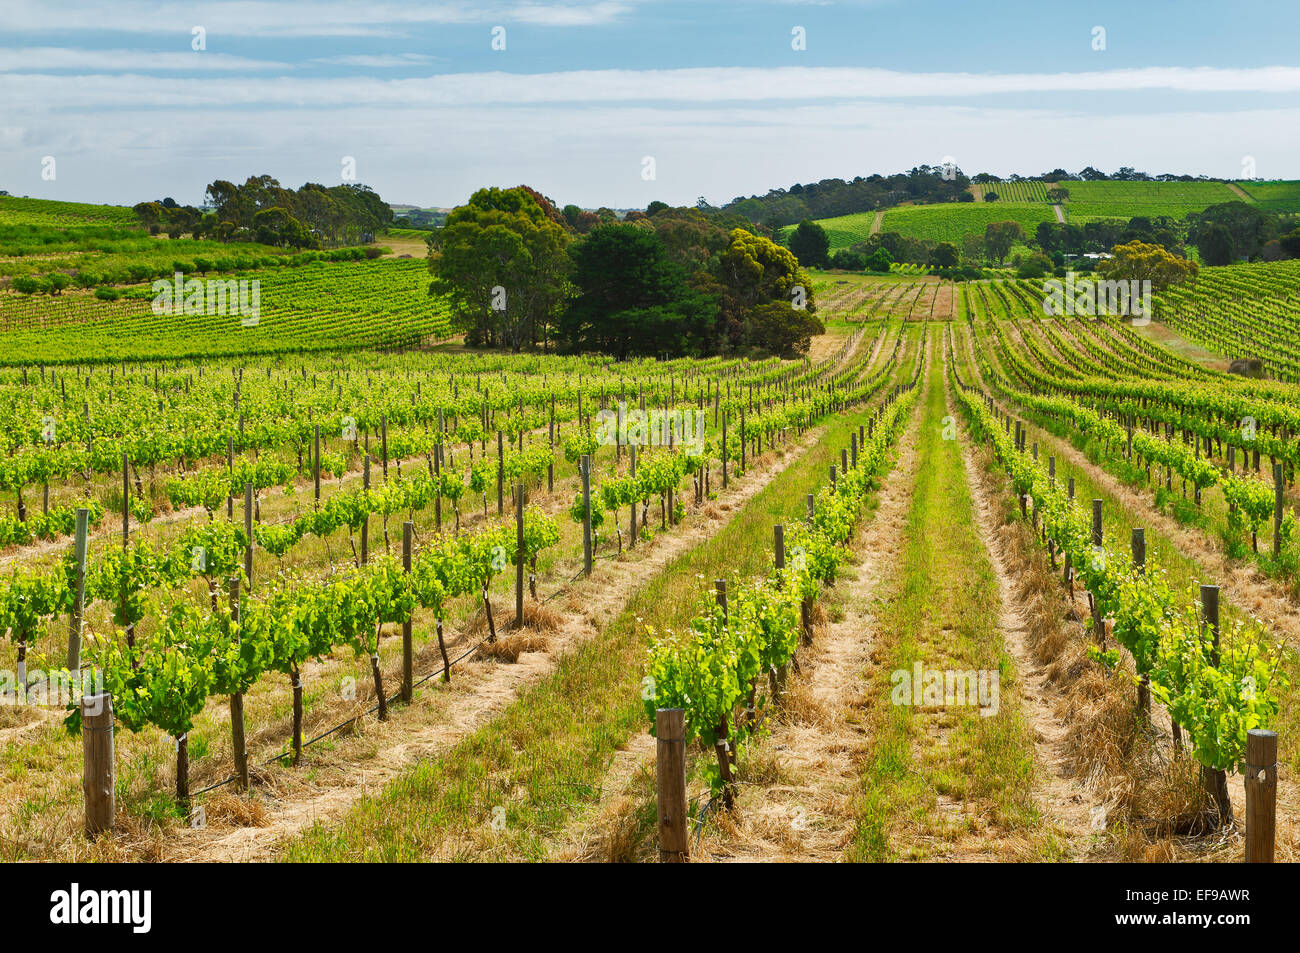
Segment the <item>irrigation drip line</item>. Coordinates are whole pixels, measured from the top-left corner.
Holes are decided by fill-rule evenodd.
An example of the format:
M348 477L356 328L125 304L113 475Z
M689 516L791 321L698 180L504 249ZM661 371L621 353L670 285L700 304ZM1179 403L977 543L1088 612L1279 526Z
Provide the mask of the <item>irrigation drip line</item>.
M380 705L376 704L364 712L358 714L303 743L302 747L306 748L328 737L366 717L378 711ZM462 661L488 641L484 638L446 665L427 674L412 685L413 689L444 673L453 665ZM203 788L191 795L193 797L218 789L237 780L238 775L232 775L226 779ZM257 763L255 767L264 767L292 756L292 750L285 750L280 754ZM386 699L387 703L395 703L401 698L400 691Z

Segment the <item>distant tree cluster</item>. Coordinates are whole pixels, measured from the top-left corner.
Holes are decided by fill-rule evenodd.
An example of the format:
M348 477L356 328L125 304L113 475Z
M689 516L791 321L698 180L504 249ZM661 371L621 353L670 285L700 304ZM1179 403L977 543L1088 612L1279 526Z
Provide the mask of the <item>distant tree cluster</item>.
M209 184L204 195L210 211L179 205L170 197L133 206L142 223L155 233L165 232L175 239L184 233L220 241L254 241L269 245L298 248L318 248L324 245L355 244L371 240L375 232L393 223L393 211L373 190L362 184L343 184L329 187L309 182L297 190L286 189L270 175L251 176L242 186L221 179Z
M1202 211L1187 215L1187 242L1196 246L1202 262L1207 265L1225 265L1240 259L1273 261L1300 257L1300 230L1294 216L1280 216L1242 201L1234 201L1211 206Z
M730 225L735 216L710 207L673 208L659 202L624 217L561 208L532 189L522 186L511 189L481 189L448 216L446 225L430 238L430 292L450 299L455 319L470 345L517 351L537 347L573 352L600 351L622 359L638 356L700 356L751 350L786 355L806 353L813 335L824 330L818 318L810 279L793 253L759 234Z
M805 185L796 184L787 189L774 189L762 196L739 197L724 205L723 209L743 215L752 224L762 223L771 230L808 219L820 219L883 208L907 202L927 203L959 201L962 194L966 193L971 180L958 169L923 165L905 172L887 176L877 174L848 181L834 177Z
M1218 181L1228 181L1220 178L1182 174L1165 173L1153 175L1127 167L1122 167L1113 173L1108 174L1091 166L1087 166L1075 174L1059 168L1034 176L1024 176L1013 174L1004 177L993 173L985 172L978 173L971 177L970 181L976 184L995 184L1001 182L1038 181L1045 182L1093 181L1195 182Z

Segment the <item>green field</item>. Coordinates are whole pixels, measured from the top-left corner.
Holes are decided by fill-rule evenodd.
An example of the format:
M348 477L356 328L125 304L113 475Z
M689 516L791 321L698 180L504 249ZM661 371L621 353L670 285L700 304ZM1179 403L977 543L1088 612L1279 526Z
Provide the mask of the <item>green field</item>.
M1225 184L1217 182L1072 181L1063 184L1070 196L1065 205L1069 221L1080 223L1091 219L1108 218L1128 219L1137 216L1165 216L1181 219L1191 212L1201 211L1211 205L1240 200L1240 196Z
M0 291L0 338L3 364L52 364L139 359L160 360L250 354L273 354L349 348L405 346L424 338L442 338L449 332L445 305L427 295L428 275L425 260L416 259L334 263L318 262L248 275L259 281L260 313L256 326L244 326L236 314L154 315L150 285L140 285L119 301L100 301L88 292L66 291L58 296L28 295Z
M839 250L848 248L852 245L865 240L870 234L876 212L870 211L818 220L817 223L825 229L830 239L830 249L832 253ZM788 242L789 236L795 229L794 225L785 227L780 230L780 239L783 243Z
M1021 180L1015 182L1005 181L983 184L982 191L986 194L991 191L997 193L1000 201L1011 203L1023 203L1048 202L1048 185L1040 181Z
M76 203L8 196L0 196L0 224L63 225L92 224L137 225L139 221L137 215L129 207Z
M936 241L959 242L965 234L983 234L987 225L994 222L1017 221L1030 236L1040 222L1056 221L1052 208L1044 203L1016 203L999 201L992 203L950 203L899 207L890 209L885 213L881 232L897 232L905 236Z
M61 272L72 277L78 286L123 285L171 275L175 272L233 272L275 266L289 261L301 254L311 257L322 253L301 253L290 249L250 242L225 243L214 240L152 236L145 229L98 225L56 226L24 224L0 224L0 288L6 284L3 279L22 275L45 276Z
M1235 184L1244 191L1262 207L1274 212L1300 212L1300 181L1288 181L1280 180L1262 182L1242 181Z

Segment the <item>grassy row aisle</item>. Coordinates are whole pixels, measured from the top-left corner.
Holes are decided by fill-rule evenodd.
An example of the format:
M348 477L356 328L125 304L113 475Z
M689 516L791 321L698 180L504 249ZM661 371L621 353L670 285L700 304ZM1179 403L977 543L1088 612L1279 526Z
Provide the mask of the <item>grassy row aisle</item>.
M942 360L930 363L918 441L918 477L907 518L905 543L883 590L876 620L874 665L868 675L868 719L873 751L863 767L855 830L847 859L866 861L1005 858L1010 845L1036 859L1051 859L1060 852L1054 838L1046 833L1033 794L1033 742L1021 712L1017 674L998 627L1000 603L998 581L976 524L960 443L946 404ZM964 693L958 675L972 675Z
M769 482L715 537L675 558L631 597L625 609L594 638L560 660L554 673L526 691L495 718L449 750L409 770L376 794L359 800L338 822L320 823L284 847L281 856L288 860L532 859L545 856L549 839L576 815L600 800L600 785L614 754L646 726L639 691L646 624L660 628L684 625L692 613L701 580L735 573L755 573L766 563L772 523L790 520L803 509L805 495L820 485L830 464L867 413L851 412L823 426L815 443Z

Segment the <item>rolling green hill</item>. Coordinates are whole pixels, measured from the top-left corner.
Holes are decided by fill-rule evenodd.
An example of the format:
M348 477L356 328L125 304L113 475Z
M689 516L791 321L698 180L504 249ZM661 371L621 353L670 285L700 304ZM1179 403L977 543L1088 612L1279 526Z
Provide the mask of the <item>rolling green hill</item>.
M881 228L882 232L897 232L905 236L936 241L959 242L964 235L974 233L983 235L987 225L993 222L1014 221L1020 223L1026 234L1032 235L1038 223L1056 221L1052 207L1044 203L1017 203L999 201L991 203L951 203L898 207L887 210Z
M1262 207L1274 212L1300 212L1300 181L1272 181L1262 182L1242 181L1235 184L1245 192Z
M0 196L0 224L61 225L95 224L134 225L140 223L137 216L129 207L85 204L8 196Z
M1069 221L1079 223L1101 218L1131 218L1135 216L1167 216L1179 219L1215 204L1240 200L1241 196L1224 183L1212 182L1076 181L1061 184L1070 192L1065 208Z
M819 220L817 224L825 228L830 239L830 248L832 252L847 248L856 243L864 240L869 236L876 212L869 211ZM785 226L779 232L782 242L788 242L789 235L794 231L795 226Z

